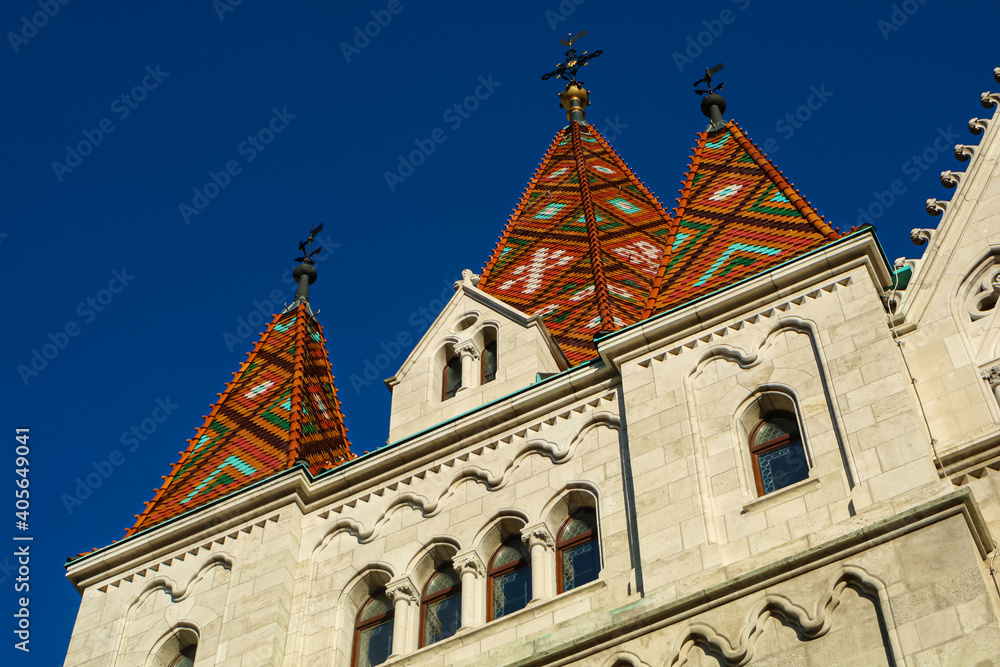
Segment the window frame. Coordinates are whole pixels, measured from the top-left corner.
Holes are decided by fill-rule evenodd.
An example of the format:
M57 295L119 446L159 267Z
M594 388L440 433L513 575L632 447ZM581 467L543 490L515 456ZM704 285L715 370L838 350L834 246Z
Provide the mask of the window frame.
M757 423L750 432L748 438L748 445L758 497L769 495L787 487L781 487L769 492L764 491L759 462L759 455L793 443L798 443L807 469L807 475L805 479L808 479L809 462L806 452L801 429L796 414L785 411L773 411L761 415ZM784 419L794 424L795 429L793 433L788 433L760 444L755 444L756 437L760 430L769 423L778 419Z
M577 509L569 513L557 532L556 545L556 572L557 594L564 594L563 561L562 555L565 550L570 549L586 542L593 541L597 551L598 562L600 566L600 555L598 539L599 535L597 523L597 512L592 508L586 507ZM565 530L573 520L582 520L581 515L590 517L591 528L586 532L564 541L562 537Z
M369 594L368 599L360 607L355 617L352 647L351 667L358 667L359 640L361 632L372 627L376 627L388 620L393 620L393 634L395 633L394 620L395 605L390 597L389 599L390 603L388 611L365 621L361 623L360 619L369 605L373 603L379 594L385 595L388 598L384 589L379 589Z
M483 332L484 340L481 354L480 371L480 384L484 385L496 380L499 368L498 341L498 335L495 329L488 327ZM491 345L494 359L494 365L492 378L488 378L487 371L487 354Z
M494 616L494 578L522 569L528 569L529 582L531 577L530 570L532 566L530 552L517 537L511 537L501 542L495 550L489 561L487 569L487 623L497 620ZM513 542L522 546L516 548L522 556L519 560L497 567L492 564L504 548ZM502 618L506 618L506 612Z
M425 629L427 606L456 595L459 597L459 607L461 615L461 597L462 589L461 576L454 568L444 564L435 569L425 585L420 601L420 616L418 649L437 643L425 644ZM455 573L458 583L429 595L426 593L436 577L448 569ZM451 635L436 641L443 641L456 635Z
M454 397L462 387L462 368L461 355L453 353L449 355L446 354L445 361L442 370L442 389L441 398L442 402L446 401ZM448 385L449 372L451 369L451 364L453 360L457 360L458 364L458 383L449 396Z

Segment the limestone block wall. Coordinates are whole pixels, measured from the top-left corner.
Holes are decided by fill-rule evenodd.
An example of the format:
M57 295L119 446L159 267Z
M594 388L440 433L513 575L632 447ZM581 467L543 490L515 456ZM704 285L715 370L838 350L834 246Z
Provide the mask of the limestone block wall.
M165 646L181 632L197 638L197 663L233 667L241 665L281 666L287 636L302 516L293 505L273 516L250 523L194 545L181 546L175 553L85 589L65 667L159 667L173 657L161 655Z
M740 315L709 333L700 332L623 364L622 377L633 464L644 575L649 590L718 584L731 575L733 563L744 571L811 547L819 537L853 530L864 513L873 518L952 489L938 478L906 370L887 325L884 309L866 271L859 268L834 277L821 286ZM748 446L748 435L759 415L761 401L779 402L797 415L809 465L809 479L758 498Z

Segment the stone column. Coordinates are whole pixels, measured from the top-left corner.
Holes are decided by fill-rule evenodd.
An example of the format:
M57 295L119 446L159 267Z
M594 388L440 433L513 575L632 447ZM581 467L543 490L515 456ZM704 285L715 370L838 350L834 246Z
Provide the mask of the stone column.
M480 384L478 374L478 361L480 357L480 353L476 346L471 342L465 342L456 347L456 351L460 354L462 370L462 389L466 389L471 388Z
M468 550L456 555L453 560L455 571L461 576L461 629L470 629L476 627L480 624L480 617L477 603L479 590L485 581L486 571L485 566L478 553L472 550Z
M530 553L532 573L532 602L546 599L552 596L550 583L555 580L554 560L551 556L554 552L554 539L546 524L536 524L523 529L521 534L522 540L530 549Z
M1000 404L1000 366L994 366L989 369L989 371L982 374L982 379L989 383L990 387L996 399Z
M410 633L410 610L415 607L418 600L415 588L408 577L402 577L389 583L386 588L386 594L394 603L394 619L391 657L401 656L416 649L411 644L411 637L414 633Z

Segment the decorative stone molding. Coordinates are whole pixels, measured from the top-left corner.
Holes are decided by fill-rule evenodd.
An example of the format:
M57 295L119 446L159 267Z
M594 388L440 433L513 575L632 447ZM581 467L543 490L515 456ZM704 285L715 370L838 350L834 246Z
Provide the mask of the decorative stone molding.
M989 368L988 372L983 372L981 376L983 380L990 384L991 389L996 390L1000 385L1000 365Z
M478 287L481 278L479 274L475 274L471 269L463 269L461 273L462 279L454 283L454 289L457 291L461 286L470 287Z
M477 360L480 356L480 352L476 345L470 341L455 345L455 351L460 355L464 357L467 356Z
M453 559L453 565L456 572L461 576L467 572L471 572L476 578L484 578L486 574L486 570L485 565L477 552L473 550L467 550L456 555Z
M1000 67L996 67L993 72L994 78L999 84L1000 82Z
M971 134L976 135L982 134L988 127L990 119L978 118L969 119L968 128Z
M943 186L947 188L954 188L960 183L961 179L964 175L964 172L954 172L950 170L945 170L940 173L940 181Z
M386 594L394 603L399 600L404 600L410 603L415 603L418 597L416 588L408 576L404 576L391 581L386 587Z
M997 107L1000 102L1000 93L992 93L987 91L982 93L980 97L981 105L985 108L990 108Z
M555 545L555 541L551 533L546 525L540 523L524 528L521 532L521 539L528 547L543 546L547 548L553 548Z
M910 235L911 241L916 245L920 246L930 242L931 241L935 231L933 228L915 228L911 230Z
M937 216L943 214L946 210L949 203L947 200L940 200L933 198L928 198L925 203L925 209L928 214L932 216Z
M974 157L976 146L959 144L956 144L954 151L955 158L962 163Z

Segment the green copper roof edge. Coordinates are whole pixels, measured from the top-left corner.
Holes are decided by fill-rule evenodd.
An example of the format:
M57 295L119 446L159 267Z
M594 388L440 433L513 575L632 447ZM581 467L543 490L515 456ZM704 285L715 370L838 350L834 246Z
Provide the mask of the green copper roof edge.
M892 274L893 270L877 237L874 226L866 225L854 232L776 265L764 271L754 274L732 284L678 305L668 310L602 336L595 337L595 344L600 343L656 320L664 318L674 313L725 292L733 290L746 283L808 257L824 252L837 245L842 244L859 236L866 234L871 236L888 271Z

